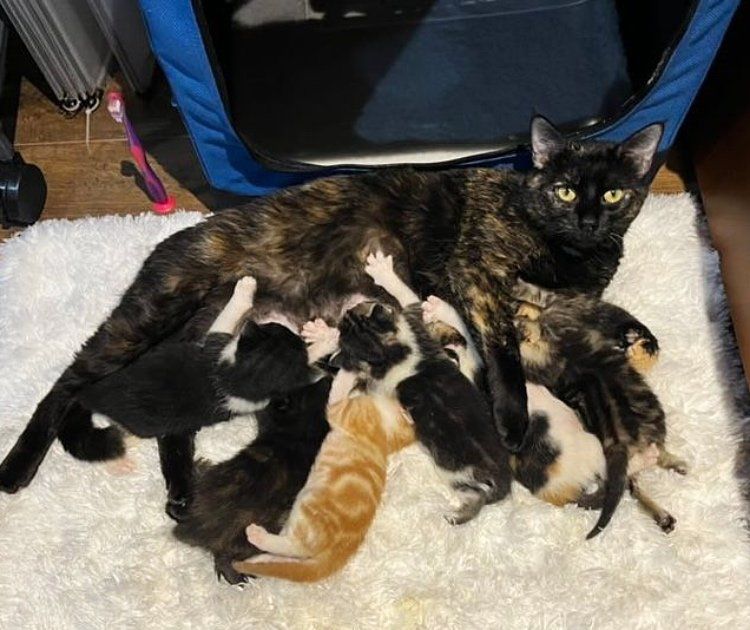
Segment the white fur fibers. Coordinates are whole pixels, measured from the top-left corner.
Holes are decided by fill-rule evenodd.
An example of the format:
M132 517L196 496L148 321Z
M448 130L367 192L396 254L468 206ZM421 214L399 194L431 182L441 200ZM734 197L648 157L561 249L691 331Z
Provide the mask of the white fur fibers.
M607 295L642 318L662 342L661 358L650 378L668 413L669 447L692 464L688 478L657 469L642 474L642 485L678 519L675 532L666 537L628 496L607 529L592 542L583 540L597 514L543 504L515 485L512 499L485 508L476 520L456 528L443 521L448 496L426 456L415 446L394 457L384 503L362 549L341 574L311 587L258 579L241 591L216 582L209 555L174 541L163 507L165 496L154 443L142 440L130 451L138 469L130 476L110 476L104 466L77 462L55 444L30 487L14 496L0 495L0 628L295 628L706 628L741 628L750 618L750 552L743 524L744 507L733 471L735 450L734 423L707 304L720 304L716 254L703 246L695 228L696 210L689 196L651 197L628 235L626 258ZM172 232L200 220L198 215L179 213L165 218L149 216L41 223L0 247L0 454L5 455L39 401L81 344L109 312L154 244ZM232 422L201 433L200 452L226 457L252 435L252 423Z

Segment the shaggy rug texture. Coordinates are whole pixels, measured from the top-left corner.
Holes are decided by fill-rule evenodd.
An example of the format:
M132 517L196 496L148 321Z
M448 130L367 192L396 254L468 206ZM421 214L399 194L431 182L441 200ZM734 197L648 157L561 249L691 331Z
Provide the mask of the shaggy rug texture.
M737 424L717 348L723 300L715 253L702 242L694 202L685 196L651 197L628 235L625 259L607 295L648 324L662 343L661 359L650 378L668 413L668 446L691 463L687 478L658 469L643 474L643 486L678 519L674 533L665 536L631 498L626 496L608 529L590 543L583 539L597 515L574 507L558 508L543 504L516 485L510 499L486 509L470 524L453 528L442 519L448 498L428 458L415 446L392 459L386 498L362 549L339 575L311 587L258 579L240 590L217 582L209 555L174 541L163 508L165 495L153 441L136 442L130 450L134 471L115 475L108 466L77 462L55 444L30 487L14 496L0 495L0 628L357 628L734 628L750 620L750 557L740 489L734 475ZM43 222L0 248L0 453L5 455L37 404L83 342L111 310L152 247L170 233L201 220L197 213L178 213L170 217L143 216ZM254 435L250 418L214 428L199 435L199 452L215 459L226 458Z

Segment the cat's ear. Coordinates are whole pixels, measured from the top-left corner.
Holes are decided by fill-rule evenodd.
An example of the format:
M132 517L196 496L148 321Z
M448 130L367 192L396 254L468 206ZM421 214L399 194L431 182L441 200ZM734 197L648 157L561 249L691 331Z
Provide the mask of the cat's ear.
M660 123L655 123L637 132L620 144L618 150L621 156L632 162L635 166L638 177L642 178L649 172L658 148L663 132L664 126Z
M566 141L564 137L547 119L540 115L536 115L532 118L531 125L531 139L533 163L536 168L543 168L549 161L552 157L564 149L566 145Z

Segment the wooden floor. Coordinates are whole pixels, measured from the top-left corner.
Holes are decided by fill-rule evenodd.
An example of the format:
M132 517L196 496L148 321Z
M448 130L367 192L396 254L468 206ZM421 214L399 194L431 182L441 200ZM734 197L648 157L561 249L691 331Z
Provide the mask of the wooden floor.
M113 121L103 105L90 116L88 143L86 136L86 116L81 114L71 119L67 118L32 84L24 80L21 85L14 146L27 162L34 163L42 169L48 185L48 197L42 219L75 218L107 214L136 214L150 210L150 201L136 183L136 173L125 141L122 127ZM129 98L127 104L128 112L150 156L150 163L180 207L189 209L214 210L229 206L240 199L211 189L202 173L191 144L177 112L171 106L167 86L161 82L147 99ZM654 192L666 193L683 192L685 187L682 177L668 168L662 168L653 185ZM0 230L0 240L20 230Z

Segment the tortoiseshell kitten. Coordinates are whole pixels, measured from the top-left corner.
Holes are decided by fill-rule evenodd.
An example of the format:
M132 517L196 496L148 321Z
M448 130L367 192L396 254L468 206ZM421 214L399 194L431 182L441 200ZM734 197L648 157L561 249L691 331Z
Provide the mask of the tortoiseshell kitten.
M201 461L197 462L191 502L183 519L175 526L173 533L180 540L188 544L206 549L213 553L217 575L232 584L245 581L246 577L232 569L232 561L243 560L260 551L247 541L245 530L249 523L256 523L277 534L286 521L296 497L304 485L328 429L325 412L331 383L330 377L298 390L286 397L275 400L257 414L258 434L254 441L227 461L211 464Z
M546 386L578 412L586 428L599 438L604 448L607 477L600 518L587 537L594 537L608 524L628 483L632 493L649 512L665 532L673 530L675 519L645 495L636 483L636 476L643 468L658 465L684 474L688 468L684 462L665 449L666 428L664 412L657 397L631 362L632 353L645 350L654 356L659 347L650 331L625 310L597 298L553 292L519 281L513 294L520 302L516 320L521 339L520 348L524 368L529 379Z
M556 506L585 499L590 508L592 489L599 488L605 477L605 460L601 442L592 434L585 431L575 411L558 399L545 386L526 382L530 423L530 432L525 450L512 456L510 462L514 477L537 497ZM435 296L429 296L422 306L425 321L431 334L437 337L448 352L453 354L462 373L475 382L481 379L483 365L464 324L455 309Z
M538 116L532 121L531 136L534 169L527 173L492 169L429 171L404 168L325 178L249 202L243 207L219 213L168 238L154 249L117 307L85 345L39 405L20 438L0 466L0 490L11 493L29 484L82 388L125 366L189 320L214 288L249 274L257 278L265 297L278 302L277 310L300 322L320 317L337 322L343 301L352 295L374 290L362 266L368 253L378 248L399 260L399 274L422 295L434 294L455 305L470 327L485 362L492 417L508 448L518 451L523 445L528 423L525 386L509 296L518 276L543 285L599 295L612 278L623 252L622 238L646 197L651 165L661 137L662 125L649 125L620 144L566 140L548 121Z

